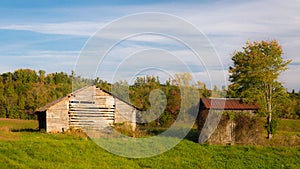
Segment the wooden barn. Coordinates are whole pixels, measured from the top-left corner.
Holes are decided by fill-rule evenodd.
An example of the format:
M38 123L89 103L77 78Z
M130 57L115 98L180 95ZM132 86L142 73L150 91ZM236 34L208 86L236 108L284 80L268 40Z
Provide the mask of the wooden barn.
M198 117L197 122L199 133L203 130L207 130L210 127L204 126L207 119L209 113L218 113L222 115L216 129L214 128L212 132L210 131L207 132L207 142L214 144L233 144L238 143L243 141L243 139L249 141L247 134L250 130L256 132L257 129L255 125L249 123L255 123L253 118L258 111L259 106L255 104L246 103L243 99L231 98L200 98L200 109Z
M136 124L136 114L138 109L132 105L113 95L94 86L88 86L78 90L43 107L37 110L36 113L38 117L39 127L40 130L44 130L47 132L62 132L66 131L71 128L87 130L94 129L104 129L116 123L128 123L132 128L132 130L135 130Z

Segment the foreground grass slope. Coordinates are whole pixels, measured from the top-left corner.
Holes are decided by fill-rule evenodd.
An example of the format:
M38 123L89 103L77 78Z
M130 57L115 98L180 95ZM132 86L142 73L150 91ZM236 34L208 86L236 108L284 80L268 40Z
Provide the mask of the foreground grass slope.
M37 128L37 121L6 120L0 119L0 168L300 168L300 148L280 147L246 146L223 146L201 145L186 139L169 151L160 155L151 158L137 159L133 159L116 156L104 150L88 139L83 137L66 134L48 134L35 132L29 128Z

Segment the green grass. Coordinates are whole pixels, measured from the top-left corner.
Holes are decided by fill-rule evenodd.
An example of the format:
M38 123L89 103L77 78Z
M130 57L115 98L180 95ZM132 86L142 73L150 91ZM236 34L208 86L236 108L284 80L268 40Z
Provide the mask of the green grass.
M37 129L38 127L38 122L35 120L23 120L17 119L19 120L13 119L0 118L0 127L9 127L11 129L17 129L15 130L22 129Z
M278 132L279 131L293 132L297 132L300 133L300 120L286 119L283 119L279 120Z
M269 143L269 145L276 146L281 146L296 147L300 147L300 120L286 119L280 119L278 124L278 128L273 138Z
M62 134L49 134L23 130L19 130L19 132L13 132L4 128L17 128L22 129L22 124L17 120L13 120L8 122L0 119L0 168L76 168L186 168L184 169L193 168L296 168L300 168L300 148L283 147L243 146L225 146L201 145L187 139L185 139L169 151L154 157L138 159L126 158L114 155L101 148L89 139L78 135ZM31 127L35 128L38 126L34 120L30 122L24 122L24 128ZM9 140L5 139L1 139L1 135L7 136L12 135L16 138Z

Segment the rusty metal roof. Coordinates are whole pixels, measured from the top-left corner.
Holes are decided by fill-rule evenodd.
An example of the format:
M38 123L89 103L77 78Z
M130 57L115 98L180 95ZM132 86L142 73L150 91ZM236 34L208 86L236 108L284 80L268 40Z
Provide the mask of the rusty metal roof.
M259 106L255 104L250 103L246 103L243 99L231 98L201 98L201 106L203 106L207 109L227 110L258 110L259 108Z

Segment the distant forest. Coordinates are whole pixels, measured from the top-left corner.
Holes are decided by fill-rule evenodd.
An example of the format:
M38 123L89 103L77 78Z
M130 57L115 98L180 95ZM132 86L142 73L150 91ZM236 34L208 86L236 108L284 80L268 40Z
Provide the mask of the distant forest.
M73 71L71 75L63 72L46 74L46 72L42 70L38 71L27 69L20 69L13 72L4 73L0 75L0 118L36 119L34 112L39 108L51 102L72 92L72 83L74 78L80 79L75 76ZM149 97L150 92L155 89L159 89L164 92L167 100L167 104L163 114L156 120L148 125L163 126L168 126L174 122L180 110L180 101L181 103L180 89L178 81L188 79L190 75L186 73L175 75L179 78L161 83L158 77L147 76L145 77L138 77L132 85L128 85L127 81L121 81L117 83L113 84L115 88L124 86L129 86L129 96L131 103L143 110L146 110L150 108ZM300 118L300 92L296 92L293 90L289 95L290 101L282 107L281 113L277 117L284 118ZM230 95L226 95L226 93L230 94L232 92L226 90L226 88L218 89L216 85L212 90L206 88L205 84L198 81L193 87L199 89L199 97L231 97ZM94 84L107 91L111 91L112 85L105 81L98 78L92 81ZM81 80L79 85L83 86L92 80Z
M33 115L34 111L50 102L55 100L66 95L72 91L72 77L63 72L59 73L53 73L46 75L45 71L41 70L37 73L36 71L28 69L20 69L11 73L11 72L1 74L0 79L0 117L11 118L28 119L32 119L37 118Z

